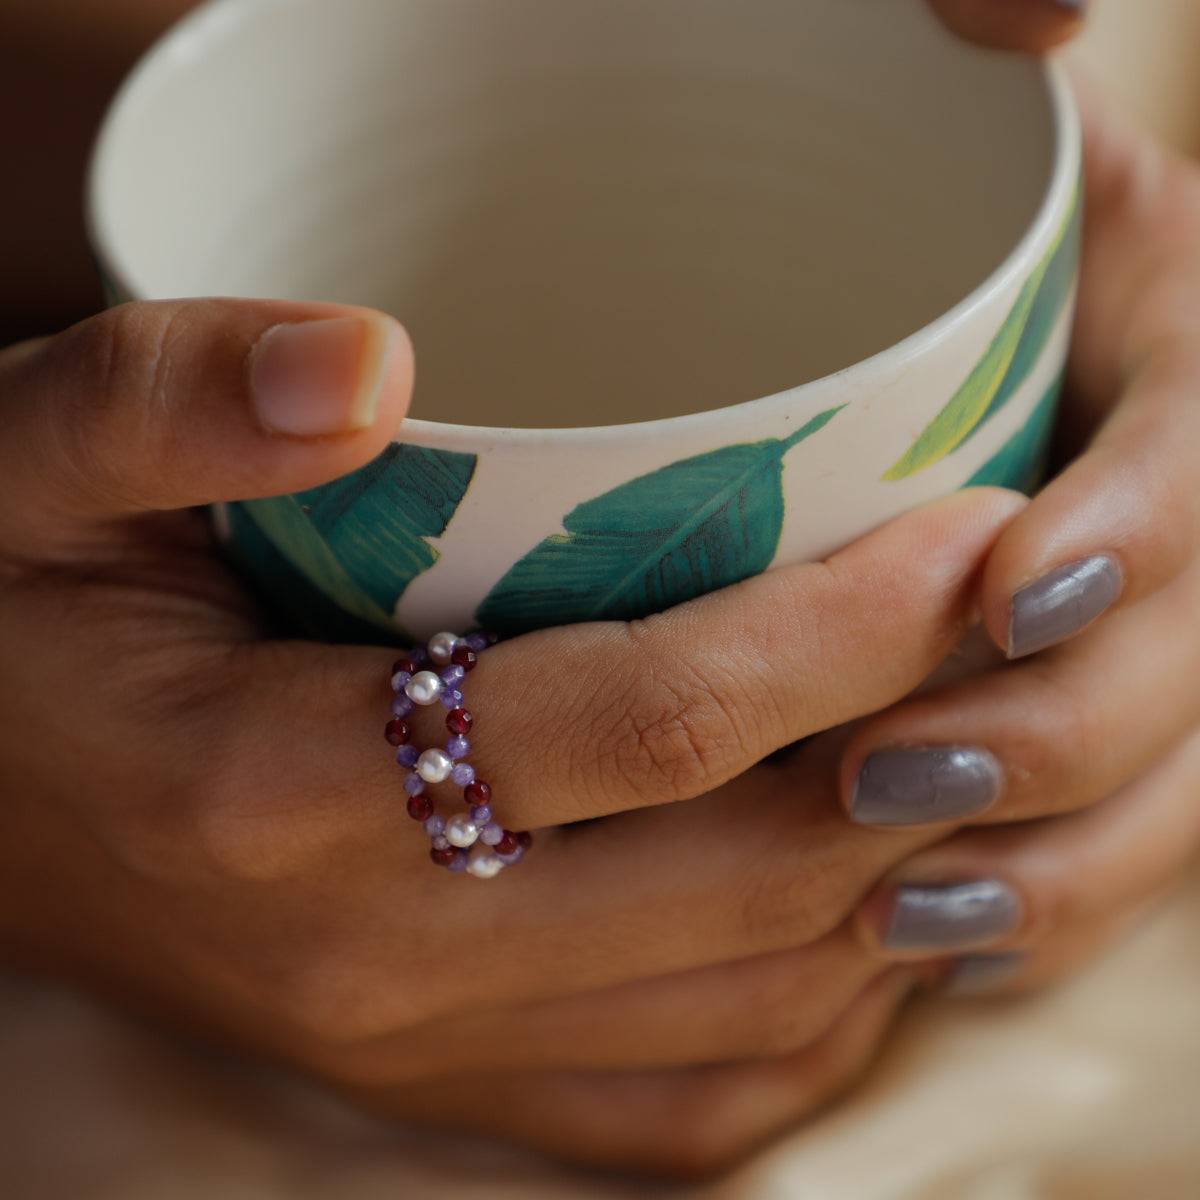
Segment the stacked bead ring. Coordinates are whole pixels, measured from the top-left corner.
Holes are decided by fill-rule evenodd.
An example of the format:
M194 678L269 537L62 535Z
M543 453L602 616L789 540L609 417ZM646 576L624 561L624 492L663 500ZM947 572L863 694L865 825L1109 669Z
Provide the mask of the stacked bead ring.
M475 667L479 654L495 643L495 636L477 632L464 637L442 631L393 662L391 683L394 694L391 706L392 718L385 727L385 739L396 748L396 761L408 771L403 782L409 817L421 822L431 842L430 859L453 872L465 871L479 878L492 878L506 867L518 863L532 842L530 833L507 830L493 820L491 785L478 778L474 769L466 760L471 745L466 737L475 719L463 705L463 685L467 674ZM440 704L448 710L445 721L449 736L444 747L419 750L413 743L409 718L417 706ZM468 809L446 819L437 813L426 788L448 780L461 789Z

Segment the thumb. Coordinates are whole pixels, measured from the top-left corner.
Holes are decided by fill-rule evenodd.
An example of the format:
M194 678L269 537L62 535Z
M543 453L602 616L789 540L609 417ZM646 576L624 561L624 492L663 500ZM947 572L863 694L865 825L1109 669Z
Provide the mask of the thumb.
M88 524L212 502L284 493L312 486L345 473L374 457L394 434L408 406L412 375L412 352L401 325L378 311L334 305L272 301L212 299L127 304L98 315L50 339L15 347L0 355L0 547L19 552Z
M1086 0L927 0L946 26L962 37L985 46L1008 50L1044 53L1078 33L1087 4Z

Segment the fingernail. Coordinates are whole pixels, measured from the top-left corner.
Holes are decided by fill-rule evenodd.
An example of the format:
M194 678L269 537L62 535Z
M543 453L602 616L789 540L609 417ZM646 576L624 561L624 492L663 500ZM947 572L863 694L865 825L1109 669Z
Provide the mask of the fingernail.
M897 888L881 942L885 948L899 950L944 950L985 944L1014 931L1023 915L1020 899L1010 887L998 880L981 880L961 884L933 886L902 885Z
M1117 561L1111 555L1099 554L1059 567L1015 593L1011 602L1008 642L1008 658L1023 657L1063 641L1076 634L1106 611L1119 598L1123 585L1123 574Z
M999 798L1003 781L1002 768L988 751L971 747L929 747L885 750L868 755L860 769L850 801L850 816L854 822L871 825L900 826L937 822L974 815L988 808Z
M972 996L984 994L1007 984L1024 969L1028 961L1028 953L1015 951L990 955L971 955L959 959L945 979L942 990L944 994L954 996Z
M386 378L396 327L388 318L365 315L277 325L263 333L251 354L250 374L252 398L260 424L270 432L304 438L350 432L371 426Z
M1051 0L1059 8L1076 12L1082 11L1085 5L1086 0Z

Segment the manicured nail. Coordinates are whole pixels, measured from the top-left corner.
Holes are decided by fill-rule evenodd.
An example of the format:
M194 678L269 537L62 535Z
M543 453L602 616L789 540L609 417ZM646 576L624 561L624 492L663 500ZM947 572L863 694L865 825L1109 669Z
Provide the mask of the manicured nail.
M1021 920L1022 910L1020 899L1010 887L998 880L981 880L961 884L932 886L901 885L897 887L881 941L885 948L899 950L930 950L941 951L985 944L1014 931Z
M1111 555L1099 554L1059 567L1015 593L1011 602L1008 641L1008 658L1020 658L1063 641L1076 634L1106 611L1119 598L1123 585L1123 574L1117 561Z
M944 994L955 996L970 996L981 995L1006 985L1024 969L1028 961L1028 953L1019 951L989 955L971 955L959 959L945 979L942 988Z
M277 325L264 332L251 354L250 376L252 399L260 422L267 431L295 437L319 437L363 429L372 425L387 373L396 327L388 318L365 315Z
M866 757L856 781L850 803L850 816L855 822L869 825L902 826L958 819L984 811L999 798L1004 777L998 761L986 750L970 747L929 747L878 751Z

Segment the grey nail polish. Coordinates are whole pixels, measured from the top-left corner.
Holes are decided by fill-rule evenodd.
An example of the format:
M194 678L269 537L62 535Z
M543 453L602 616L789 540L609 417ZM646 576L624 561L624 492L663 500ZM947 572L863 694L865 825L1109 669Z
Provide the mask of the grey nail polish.
M953 996L972 996L984 994L1006 984L1023 970L1028 960L1028 953L1019 951L989 955L977 955L965 956L956 963L946 979L943 989L945 994Z
M850 802L850 818L860 824L903 826L964 818L987 809L999 797L1003 779L1001 766L989 752L980 748L951 746L882 750L867 756L860 770Z
M882 940L885 948L901 950L940 950L969 947L986 943L1014 931L1021 918L1021 903L1015 892L1003 882L996 880L979 880L961 884L933 886L901 885L896 892L891 916Z
M1109 555L1101 554L1079 560L1056 569L1016 592L1011 601L1008 641L1008 658L1023 657L1068 639L1098 617L1116 601L1123 587L1123 576L1117 561Z

